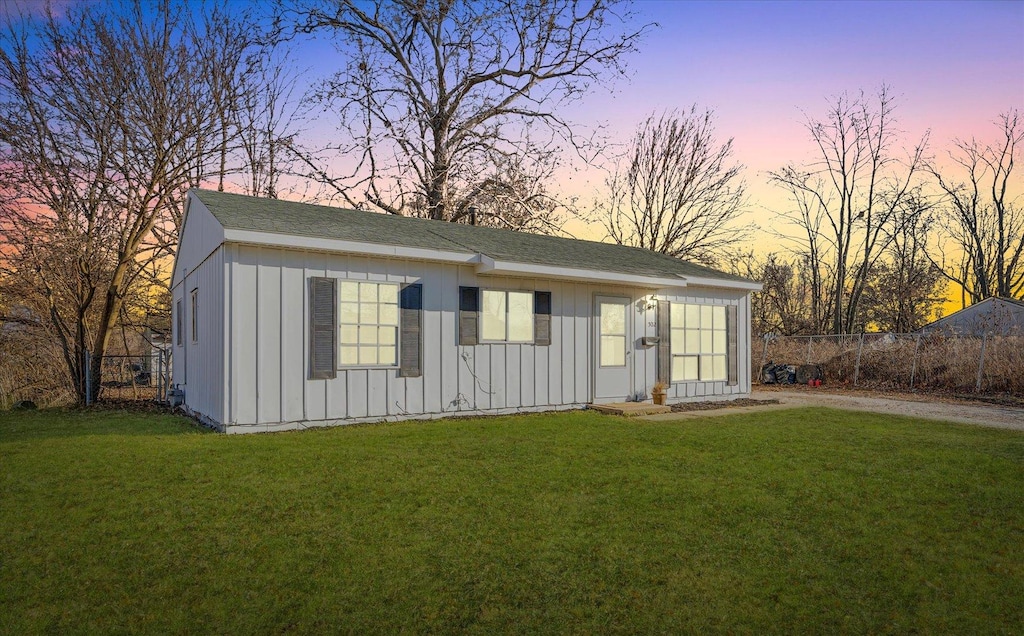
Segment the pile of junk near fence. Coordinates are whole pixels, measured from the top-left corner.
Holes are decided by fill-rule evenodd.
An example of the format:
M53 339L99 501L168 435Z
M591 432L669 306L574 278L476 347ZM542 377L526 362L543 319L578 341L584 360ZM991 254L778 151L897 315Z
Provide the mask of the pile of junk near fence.
M816 364L802 364L798 365L788 364L777 364L772 361L762 366L760 380L761 384L802 384L812 386L820 386L824 380L824 376L821 366Z
M804 384L819 379L826 383L851 385L877 389L924 390L1005 394L1024 396L1024 335L997 335L967 336L938 333L862 333L847 335L781 336L770 334L762 337L761 360L754 360L754 377L763 384L784 383Z

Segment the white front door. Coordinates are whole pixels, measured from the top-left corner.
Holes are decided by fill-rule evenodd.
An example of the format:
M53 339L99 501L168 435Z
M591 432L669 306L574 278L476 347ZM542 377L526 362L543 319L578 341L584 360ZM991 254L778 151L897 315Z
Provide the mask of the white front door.
M599 296L595 297L595 345L594 398L595 402L623 401L632 396L631 377L632 373L631 302L629 298Z

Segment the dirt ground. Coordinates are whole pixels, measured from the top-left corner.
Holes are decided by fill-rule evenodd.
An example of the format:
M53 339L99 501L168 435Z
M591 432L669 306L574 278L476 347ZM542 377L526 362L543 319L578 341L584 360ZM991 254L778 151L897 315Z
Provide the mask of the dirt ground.
M926 394L893 393L835 387L822 387L814 388L796 385L783 386L755 386L750 399L733 402L708 402L708 409L690 409L680 412L641 416L642 420L659 421L696 418L764 410L775 410L806 406L819 406L907 416L1024 431L1024 400L1013 396L994 398L989 397L966 399L955 396Z

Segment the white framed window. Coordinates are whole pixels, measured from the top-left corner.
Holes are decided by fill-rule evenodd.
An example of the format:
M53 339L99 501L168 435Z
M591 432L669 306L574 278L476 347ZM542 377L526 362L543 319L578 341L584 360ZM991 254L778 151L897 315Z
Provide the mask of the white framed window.
M399 312L399 284L341 280L339 284L339 367L368 366L396 366L398 361L397 343Z
M191 310L191 341L194 343L198 343L199 339L198 328L198 288L191 290L190 300Z
M534 293L529 291L486 290L482 291L481 332L481 340L493 342L528 343L534 341Z
M671 337L670 346L672 361L672 381L723 381L728 379L727 353L728 349L726 310L725 306L676 303L672 302L670 308Z

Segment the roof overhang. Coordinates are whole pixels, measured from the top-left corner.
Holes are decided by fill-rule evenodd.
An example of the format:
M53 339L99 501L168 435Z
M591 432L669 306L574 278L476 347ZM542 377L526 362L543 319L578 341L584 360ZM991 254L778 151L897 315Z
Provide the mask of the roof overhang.
M185 199L181 220L179 227L179 241L189 215L190 205L192 198L194 195L190 190ZM178 263L178 258L180 253L180 249L175 249L174 258L172 264L172 274L169 289L173 290L179 282L177 279Z
M371 256L470 264L478 262L478 255L473 253L362 242L285 234L271 233L248 230L225 229L225 241L262 246L281 247L357 254Z
M278 247L357 254L361 255L474 265L477 274L522 277L537 277L597 283L610 283L655 289L674 287L703 286L750 291L760 291L762 284L749 281L695 277L664 277L497 260L484 254L363 242L237 229L224 229L224 241L259 246Z
M731 289L750 291L761 291L763 288L763 284L752 281L723 279L688 276L684 278L689 286L702 286Z
M668 287L685 287L687 283L683 278L671 278L637 275L606 271L561 267L509 261L498 261L480 253L479 262L476 267L476 273L484 275L524 276L534 277L551 278L586 282L615 283L656 289Z

